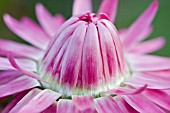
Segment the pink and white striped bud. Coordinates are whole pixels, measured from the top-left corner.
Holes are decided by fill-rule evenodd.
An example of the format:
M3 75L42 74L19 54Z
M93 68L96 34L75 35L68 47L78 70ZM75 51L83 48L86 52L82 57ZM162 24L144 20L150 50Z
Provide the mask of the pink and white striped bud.
M116 86L119 86L121 82L123 77L123 73L125 69L125 65L124 58L120 41L116 28L114 26L108 19L104 14L99 14L98 18L95 14L87 13L78 17L73 17L68 20L61 28L57 35L56 35L54 40L49 47L44 57L42 70L46 70L46 72L42 72L43 78L47 78L46 79L52 89L68 95L69 91L71 96L71 94L87 94L94 95L99 92L107 90Z

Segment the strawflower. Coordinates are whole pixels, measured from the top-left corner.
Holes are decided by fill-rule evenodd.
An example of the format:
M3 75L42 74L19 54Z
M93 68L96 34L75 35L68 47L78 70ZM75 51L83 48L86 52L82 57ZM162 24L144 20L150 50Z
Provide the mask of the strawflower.
M142 15L128 28L117 31L116 27L113 25L116 16L118 0L103 0L97 14L92 13L91 0L75 0L73 6L73 16L65 22L62 16L52 16L40 3L36 7L36 13L41 26L41 27L29 19L25 17L18 21L8 15L4 15L4 21L9 28L23 39L29 42L32 46L25 45L7 40L0 40L0 53L2 57L0 59L0 69L4 71L0 73L0 98L15 94L16 94L15 98L5 107L2 113L76 113L154 113L165 113L170 111L170 59L164 57L149 55L147 54L158 50L163 46L165 41L162 37L157 38L147 41L142 41L152 33L152 21L158 9L158 1L154 0Z

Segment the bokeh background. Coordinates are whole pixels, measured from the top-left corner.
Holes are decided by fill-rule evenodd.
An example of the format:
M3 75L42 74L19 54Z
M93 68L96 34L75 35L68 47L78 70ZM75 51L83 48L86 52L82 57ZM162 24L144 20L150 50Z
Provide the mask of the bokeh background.
M36 3L42 3L52 14L61 13L65 18L69 18L71 16L72 8L72 4L73 0L0 0L0 38L15 40L21 42L25 42L22 40L10 31L8 29L5 25L3 21L3 14L8 13L14 17L18 19L25 15L31 18L36 21L37 21L35 15L35 7ZM170 56L170 0L159 0L159 9L155 19L153 23L154 31L150 37L147 39L150 39L159 36L164 36L166 39L166 44L163 49L162 49L157 52L156 52L152 54L156 54L166 56ZM129 26L147 7L153 0L119 0L119 5L118 12L115 24L118 29L124 28ZM93 0L94 10L94 12L96 12L101 2L101 0ZM148 48L143 48L146 49Z

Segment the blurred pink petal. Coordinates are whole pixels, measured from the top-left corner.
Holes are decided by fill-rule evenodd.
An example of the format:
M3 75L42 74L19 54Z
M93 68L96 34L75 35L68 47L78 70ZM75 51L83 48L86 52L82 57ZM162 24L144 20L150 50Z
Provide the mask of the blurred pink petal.
M44 32L43 31L40 27L33 22L33 21L26 17L24 18L20 21L18 21L11 17L11 16L7 14L5 15L4 16L4 20L6 24L10 29L11 30L25 40L37 47L44 50L45 49L46 49L48 44L50 40L50 37Z
M136 73L135 73L131 76L133 77L131 77L124 82L125 83L129 85L135 86L137 87L141 87L146 84L147 86L147 88L156 89L168 89L170 86L169 82L170 80L170 74L169 72L169 76L161 76L155 72L156 73L151 73L147 72L143 73L145 72L141 73L143 72L138 73L140 72Z
M37 89L34 89L31 91L20 100L13 108L10 112L11 113L17 113L15 112L22 113L27 113L29 112L34 113L38 113L44 110L53 104L57 98L58 99L61 95L60 94L47 89L46 89L42 91Z
M39 3L39 4L36 5L36 14L38 19L40 23L43 28L47 32L49 36L53 37L56 32L58 31L59 27L63 24L65 20L63 16L59 14L58 14L54 16L51 15L48 11L43 5Z
M0 91L1 89L0 96L0 97L4 97L10 95L26 90L34 87L40 86L39 82L36 80L24 75L17 77L6 83L0 85ZM14 76L16 75L12 75L10 76Z
M31 46L30 46L15 42L8 40L0 39L0 51L4 53L0 53L0 54L5 55L7 56L11 51L15 56L20 57L26 57L31 58L37 60L41 58L42 58L43 53L44 52L39 49ZM4 45L8 45L9 46L4 46Z
M130 96L125 96L123 97L127 103L139 112L142 113L166 113L162 110L160 109L162 108L160 108L152 102L142 95L140 94L131 96L129 95Z
M110 97L105 96L107 97L102 97L95 99L95 103L96 109L98 113L113 113L114 110L114 113L123 113L119 107L117 103L113 98L109 96Z
M164 46L165 42L164 38L160 37L161 38L156 38L151 40L142 42L139 44L138 44L128 51L131 53L135 53L144 54L154 52L160 49ZM143 49L146 48L148 49Z
M83 14L88 12L92 12L92 0L74 0L73 4L73 8L72 15L78 15Z
M105 13L108 17L110 20L111 21L113 21L114 22L116 17L118 2L118 0L103 0L98 12L99 13Z
M97 113L96 109L95 111L94 101L92 96L74 96L72 97L74 106L76 106L76 107L80 112L87 113Z
M158 0L154 0L153 2L148 8L130 27L126 33L125 37L123 41L123 46L124 44L125 49L127 49L135 42L136 38L136 36L140 34L144 30L151 26L151 22L152 22L156 14L158 7Z

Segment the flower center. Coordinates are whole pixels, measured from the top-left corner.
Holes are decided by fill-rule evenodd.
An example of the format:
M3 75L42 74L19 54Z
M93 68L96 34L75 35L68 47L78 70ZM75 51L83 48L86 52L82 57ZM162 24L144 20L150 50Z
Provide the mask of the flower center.
M57 34L54 41L51 44L45 54L39 71L43 79L47 81L47 84L43 86L51 89L61 93L66 96L75 95L98 95L102 92L119 87L126 77L125 74L126 72L126 76L128 72L126 68L126 64L124 58L123 52L118 34L116 29L114 26L107 18L104 14L99 14L98 18L95 14L87 13L83 15L78 17L73 17L68 20L61 28Z

